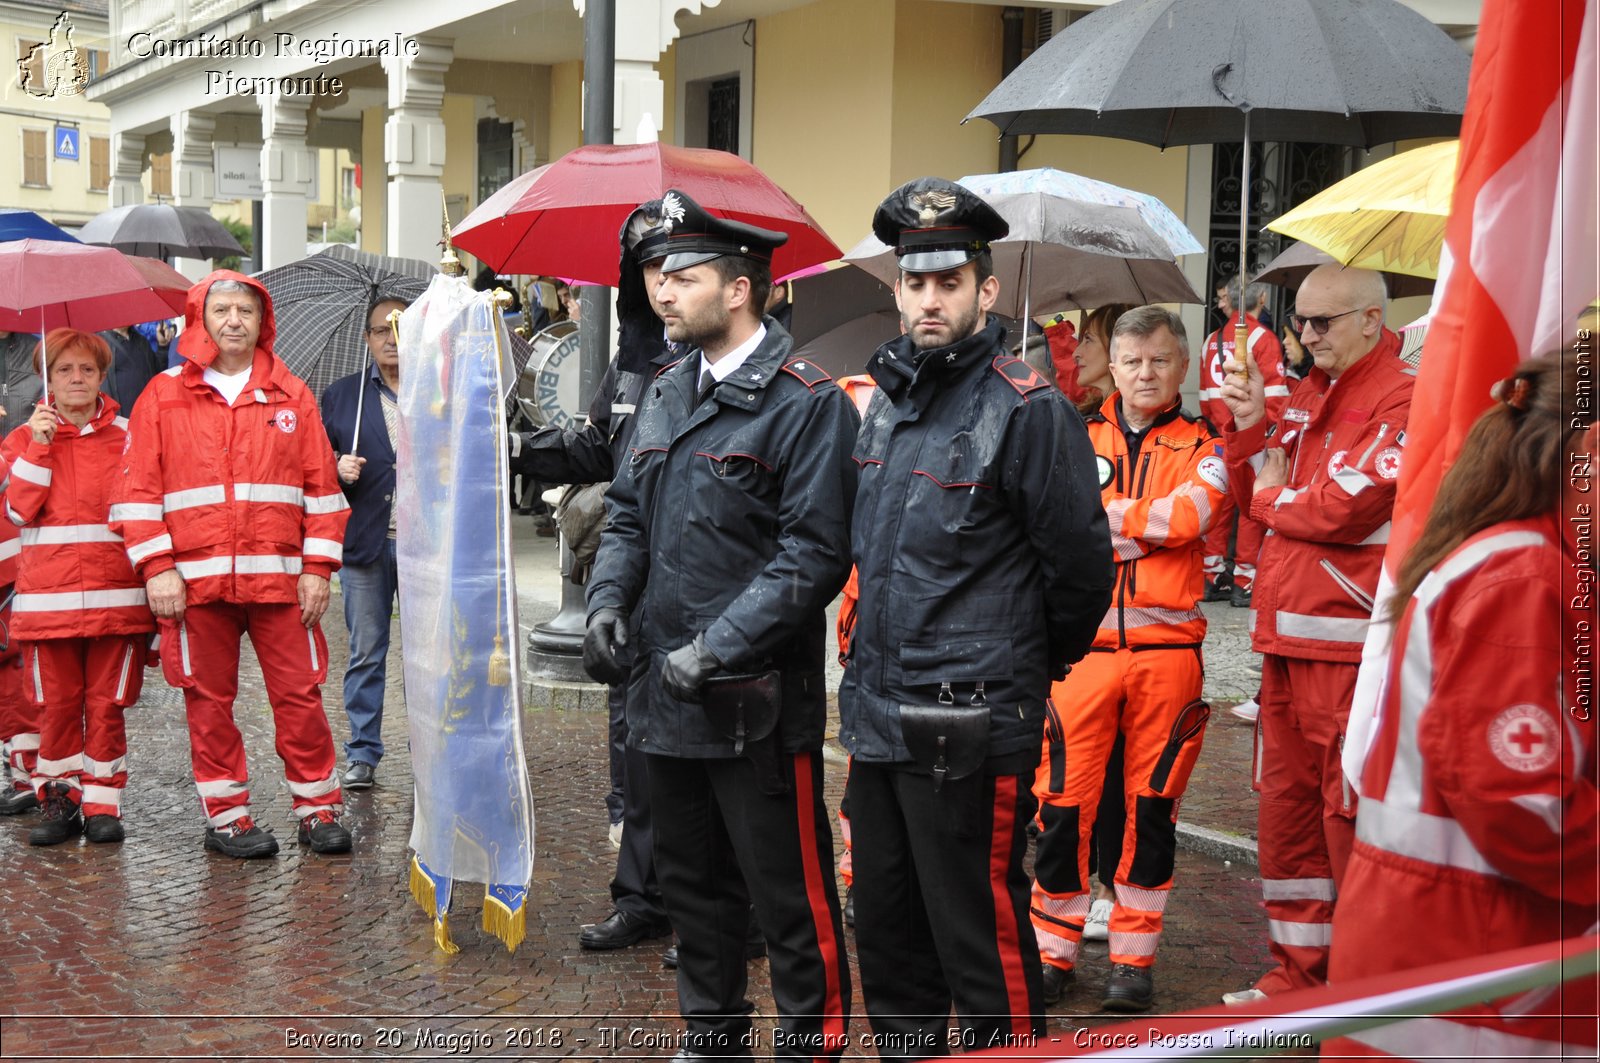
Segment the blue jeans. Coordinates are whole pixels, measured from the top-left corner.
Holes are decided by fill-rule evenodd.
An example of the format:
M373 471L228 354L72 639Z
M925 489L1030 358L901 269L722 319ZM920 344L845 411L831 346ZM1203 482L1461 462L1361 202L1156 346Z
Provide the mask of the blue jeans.
M351 738L345 745L347 760L376 766L384 754L381 728L391 623L397 592L397 573L395 540L387 538L378 560L368 565L344 565L340 570L345 619L350 638L349 661L343 685L344 704L350 726Z

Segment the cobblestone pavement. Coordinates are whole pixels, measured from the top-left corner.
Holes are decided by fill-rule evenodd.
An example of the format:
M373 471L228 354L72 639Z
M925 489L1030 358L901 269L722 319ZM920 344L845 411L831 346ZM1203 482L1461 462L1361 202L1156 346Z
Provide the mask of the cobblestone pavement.
M527 759L534 794L538 851L525 941L513 954L479 928L481 892L459 884L450 930L461 951L451 957L434 950L426 917L408 896L407 873L412 791L403 703L391 690L383 732L388 749L375 790L347 795L346 821L356 835L353 855L321 858L299 850L254 656L248 654L238 711L250 758L255 815L278 833L284 849L276 859L241 862L202 852L203 820L191 781L181 698L151 670L144 699L128 713L130 776L124 845L32 848L25 841L34 816L0 818L0 900L5 942L0 970L0 1059L579 1058L670 1058L678 1024L674 980L659 962L664 939L605 954L577 948L579 926L605 916L613 863L601 798L607 784L604 713L538 709L525 713ZM1183 849L1157 973L1159 1008L1175 1011L1213 1004L1220 992L1249 984L1268 962L1254 869ZM1233 773L1240 745L1247 766L1249 727L1219 712L1201 765L1214 758L1216 770L1197 776L1184 816L1242 831L1220 819L1250 800L1246 776ZM1103 945L1087 947L1078 987L1053 1011L1052 1032L1070 1043L1072 1029L1108 1020L1096 1012L1107 969ZM554 581L521 576L524 566L550 563L548 545L518 546L524 622L555 612ZM750 993L762 1037L769 1038L773 1012L765 960L752 963ZM335 676L341 675L345 641L336 601L327 626ZM873 1056L857 992L851 1055ZM336 740L347 734L334 682L327 688ZM828 799L836 804L843 784L843 763L829 760Z

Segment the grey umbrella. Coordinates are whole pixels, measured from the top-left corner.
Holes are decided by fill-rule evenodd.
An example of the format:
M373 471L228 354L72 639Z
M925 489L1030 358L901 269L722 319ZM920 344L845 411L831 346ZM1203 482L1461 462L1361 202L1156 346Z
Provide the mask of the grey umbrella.
M205 209L164 204L137 204L107 210L95 216L80 228L78 237L82 242L112 246L126 253L159 258L186 257L207 259L244 254L244 249L226 228Z
M1111 303L1204 302L1191 288L1168 245L1134 209L1035 193L1022 195L984 195L1010 226L1009 235L991 245L994 272L1001 280L1000 295L993 312L1017 319L1077 309L1090 309ZM890 285L899 277L899 266L894 251L869 234L843 257Z
M1242 188L1248 190L1250 137L1364 146L1407 138L1458 135L1471 62L1465 51L1437 27L1396 0L1122 0L1087 15L1053 37L1006 77L967 117L989 119L1006 135L1049 133L1093 135L1140 141L1159 146L1244 141ZM1241 211L1240 276L1250 273L1245 262L1248 209Z
M1297 287L1316 266L1338 262L1333 256L1305 242L1296 242L1288 247L1265 266L1252 280L1256 282L1288 287ZM1435 284L1433 279L1398 273L1382 272L1390 298L1432 294Z

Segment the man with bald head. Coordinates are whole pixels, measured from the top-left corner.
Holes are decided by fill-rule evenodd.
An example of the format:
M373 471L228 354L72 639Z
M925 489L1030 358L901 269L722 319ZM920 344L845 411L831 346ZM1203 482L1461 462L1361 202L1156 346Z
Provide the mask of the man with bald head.
M1252 646L1264 655L1256 771L1259 861L1275 966L1250 989L1224 995L1224 1003L1240 1003L1324 983L1334 903L1355 835L1355 794L1343 778L1339 757L1389 531L1415 371L1401 360L1399 336L1384 327L1385 287L1378 273L1333 265L1316 268L1300 287L1289 323L1315 364L1276 419L1267 414L1263 383L1253 360L1229 360L1222 396L1234 418L1225 435L1230 486L1241 508L1267 528L1260 555L1253 604Z

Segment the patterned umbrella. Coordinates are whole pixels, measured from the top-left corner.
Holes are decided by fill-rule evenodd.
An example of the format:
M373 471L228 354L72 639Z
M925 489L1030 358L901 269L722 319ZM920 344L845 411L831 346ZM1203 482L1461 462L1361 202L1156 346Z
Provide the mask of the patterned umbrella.
M326 252L256 274L271 295L277 334L274 351L294 373L306 381L319 399L329 383L363 369L368 356L365 334L369 306L384 297L410 303L426 290L427 281L378 269L359 262L339 260Z
M1048 167L1003 173L971 175L960 178L959 183L982 196L1041 194L1072 200L1133 208L1166 241L1174 256L1203 253L1204 249L1186 225L1157 197L1109 183Z
M409 303L420 297L437 270L415 260L393 259L366 253L332 249L256 275L272 297L277 331L276 351L293 373L304 379L318 397L333 381L361 370L366 364L368 353L364 337L369 306L380 299L395 299ZM513 333L511 353L519 374L532 354L528 343Z

